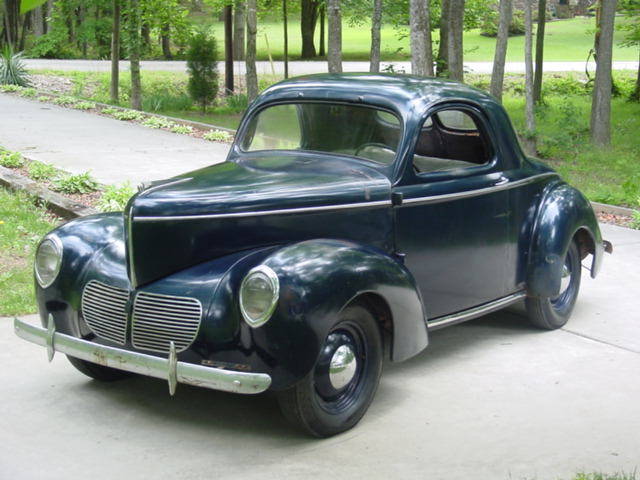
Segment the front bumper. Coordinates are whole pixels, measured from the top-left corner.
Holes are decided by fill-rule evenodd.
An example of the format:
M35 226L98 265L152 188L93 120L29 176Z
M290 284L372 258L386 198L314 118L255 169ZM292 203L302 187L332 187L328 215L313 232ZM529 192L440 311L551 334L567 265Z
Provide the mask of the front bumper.
M169 384L169 391L173 396L178 382L211 389L244 394L256 394L267 390L271 383L271 377L267 374L238 372L202 366L178 361L173 345L168 358L159 357L98 344L61 333L56 332L52 315L49 315L47 329L14 318L14 328L16 335L28 341L47 348L49 362L57 351L79 359L122 370L166 380Z

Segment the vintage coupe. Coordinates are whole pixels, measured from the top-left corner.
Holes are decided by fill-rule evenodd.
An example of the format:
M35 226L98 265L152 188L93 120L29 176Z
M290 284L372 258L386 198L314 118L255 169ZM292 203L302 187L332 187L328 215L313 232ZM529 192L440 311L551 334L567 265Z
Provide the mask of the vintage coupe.
M226 162L141 187L122 214L108 213L74 220L48 233L38 248L35 264L36 290L42 327L15 320L17 335L47 348L50 359L59 350L80 371L98 380L115 380L133 372L168 380L172 395L178 382L243 394L275 391L285 415L315 436L329 436L353 427L365 413L377 389L384 357L401 362L421 352L428 344L430 331L465 321L524 300L528 317L535 326L553 330L567 323L579 291L582 260L591 254L590 273L595 278L608 243L603 242L593 210L584 196L547 167L523 154L505 111L491 96L465 85L441 80L395 75L345 74L304 76L269 87L247 110Z

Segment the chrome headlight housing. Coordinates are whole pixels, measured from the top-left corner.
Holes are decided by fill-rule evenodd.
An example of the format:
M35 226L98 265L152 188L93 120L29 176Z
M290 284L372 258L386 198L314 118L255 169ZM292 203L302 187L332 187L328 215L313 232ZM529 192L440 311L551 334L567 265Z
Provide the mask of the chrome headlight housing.
M38 283L42 288L46 288L51 285L58 275L61 267L63 250L61 241L54 233L45 237L37 248L34 265L35 275Z
M253 328L258 327L266 323L272 315L276 307L279 296L279 280L276 274L272 269L265 265L260 265L250 270L241 283L239 298L240 309L243 317L247 324Z

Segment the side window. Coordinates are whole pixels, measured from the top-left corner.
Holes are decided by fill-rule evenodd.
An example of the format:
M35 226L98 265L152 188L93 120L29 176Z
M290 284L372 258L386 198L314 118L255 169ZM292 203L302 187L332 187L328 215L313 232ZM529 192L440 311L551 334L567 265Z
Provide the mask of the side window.
M476 166L487 163L491 156L491 144L480 126L480 122L470 110L452 108L440 110L426 119L423 125L416 147L413 162L414 170L419 173L425 173L445 171Z

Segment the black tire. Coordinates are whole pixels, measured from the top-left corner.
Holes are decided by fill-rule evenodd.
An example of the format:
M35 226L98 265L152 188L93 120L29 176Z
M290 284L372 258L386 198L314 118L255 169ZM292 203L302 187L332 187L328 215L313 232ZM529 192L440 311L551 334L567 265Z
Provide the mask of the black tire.
M564 288L562 287L559 295L555 297L527 297L525 303L527 314L531 323L535 326L542 329L553 330L563 327L569 319L576 302L580 286L581 278L581 261L579 249L575 242L572 242L567 252L564 262L564 273L568 270L568 283Z
M278 400L284 416L291 422L316 437L328 437L345 431L356 425L366 412L377 390L382 369L383 357L383 345L379 327L371 312L361 305L353 304L342 311L338 320L325 339L325 343L313 369L308 375L290 389L278 393ZM339 350L346 353L349 349L353 355L341 358L351 358L347 366L338 367L330 362L339 357ZM350 376L348 383L342 384Z
M78 370L82 373L96 380L104 382L112 382L126 378L132 375L132 373L86 361L74 357L68 356L67 357L70 363Z

